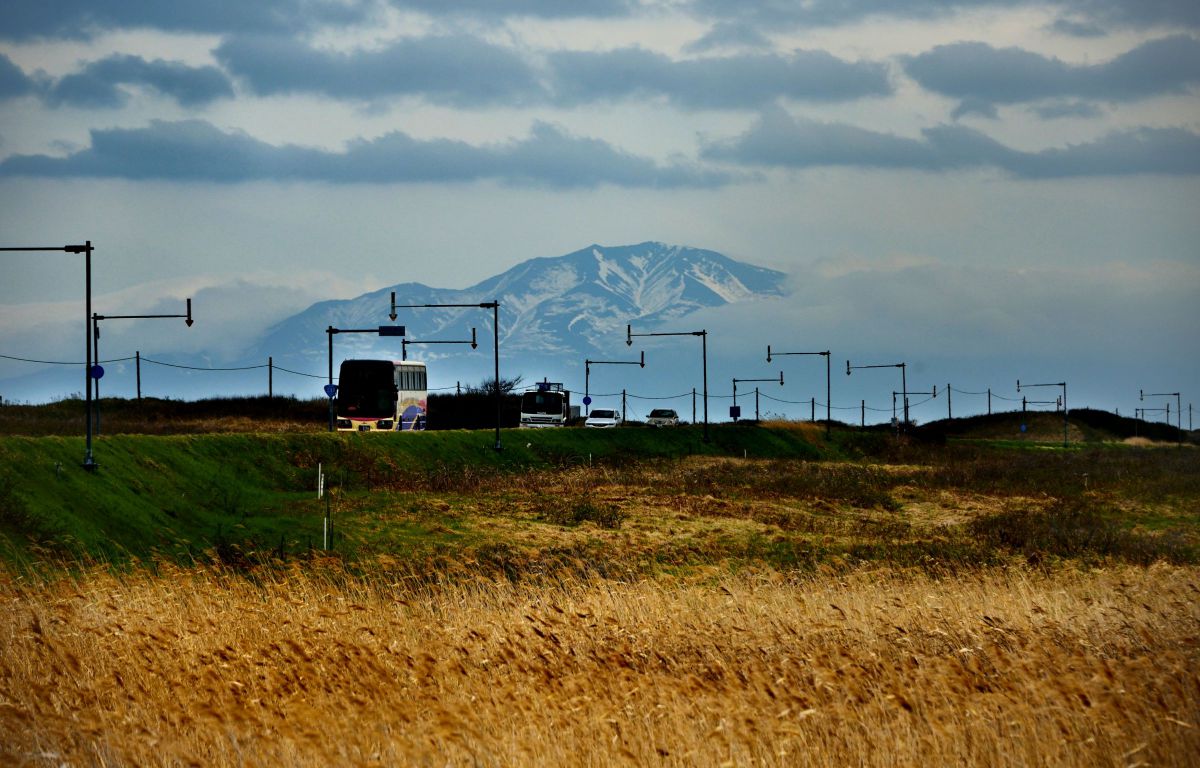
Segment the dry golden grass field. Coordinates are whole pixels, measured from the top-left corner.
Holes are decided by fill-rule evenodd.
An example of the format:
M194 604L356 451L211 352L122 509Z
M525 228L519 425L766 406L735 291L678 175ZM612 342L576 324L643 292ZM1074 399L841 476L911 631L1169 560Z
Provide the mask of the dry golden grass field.
M1049 453L966 447L905 449L876 459L820 461L699 456L499 471L435 464L418 473L380 474L335 496L340 546L332 556L281 546L279 557L230 543L205 557L94 564L81 557L48 567L0 566L0 765L29 766L626 766L1200 766L1200 567L1197 563L1200 474L1194 448L1119 449Z
M48 582L5 578L0 624L0 758L7 765L1023 765L1076 766L1195 765L1200 754L1200 612L1196 568L1164 565L1042 572L1021 567L991 568L947 578L888 570L789 578L772 571L687 579L622 582L565 578L522 583L477 579L437 587L349 575L335 562L260 571L254 579L216 569L161 566L118 576L98 568Z

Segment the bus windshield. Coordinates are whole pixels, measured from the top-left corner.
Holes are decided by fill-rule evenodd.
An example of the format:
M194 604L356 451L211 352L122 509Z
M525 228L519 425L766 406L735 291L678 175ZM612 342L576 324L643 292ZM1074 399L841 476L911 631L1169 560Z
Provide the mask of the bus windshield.
M563 394L559 392L527 392L522 395L521 412L529 414L561 414L563 410Z
M338 404L337 412L340 417L381 419L394 417L397 392L394 379L394 364L389 360L347 360L342 362L339 374Z

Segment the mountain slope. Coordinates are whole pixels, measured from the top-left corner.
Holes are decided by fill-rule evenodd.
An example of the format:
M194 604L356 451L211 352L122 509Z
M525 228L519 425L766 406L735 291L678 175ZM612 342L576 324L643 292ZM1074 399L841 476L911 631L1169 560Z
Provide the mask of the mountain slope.
M309 369L316 360L326 362L326 327L371 329L390 322L391 292L399 305L446 304L476 305L498 299L501 346L505 358L580 358L620 343L626 323L650 330L698 309L782 294L783 273L738 262L713 251L648 242L618 247L591 246L560 257L531 259L466 289L437 289L417 283L398 284L348 300L320 302L271 328L259 346L259 357L270 353L288 359L305 358ZM421 346L420 341L467 340L476 327L481 347L490 341L492 313L470 308L398 309L395 323L405 325L412 356L427 360L460 357L467 350L449 345ZM398 341L369 334L337 334L334 361L343 357L376 355L396 357Z

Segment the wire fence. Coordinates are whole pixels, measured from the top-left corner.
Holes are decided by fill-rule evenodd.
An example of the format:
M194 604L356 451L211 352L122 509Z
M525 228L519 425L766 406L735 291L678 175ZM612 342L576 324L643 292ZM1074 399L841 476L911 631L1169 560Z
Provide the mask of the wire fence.
M310 379L325 380L329 375L294 370L271 362L244 366L201 366L163 361L139 355L95 360L100 365L134 361L172 369L203 372L240 372L269 369L272 373L279 372ZM744 400L752 395L776 404L792 406L808 406L814 411L818 408L822 410L881 414L896 413L895 401L891 407L876 407L863 400L856 404L844 405L828 404L814 397L802 400L795 400L777 397L757 389L738 393ZM590 393L592 398L612 398L619 397L642 401L662 402L683 400L703 396L694 390L672 395L651 395L634 393L624 390L618 392ZM991 390L973 391L947 387L946 393L985 396L1009 402L1020 403L1027 409L1037 410L1042 401L1028 401L1020 397L1008 397ZM46 360L0 354L0 359L33 364L64 366L84 366L85 362L73 361ZM463 385L459 384L427 388L429 392L463 391ZM738 395L709 392L709 400L734 401ZM936 399L936 394L908 404L910 410L920 407Z

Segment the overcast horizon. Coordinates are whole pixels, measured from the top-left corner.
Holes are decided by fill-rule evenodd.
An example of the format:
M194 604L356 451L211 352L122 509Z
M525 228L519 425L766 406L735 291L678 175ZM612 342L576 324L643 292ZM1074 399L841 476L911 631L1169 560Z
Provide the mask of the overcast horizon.
M1094 405L1132 411L1138 388L1182 390L1185 406L1200 394L1200 307L1200 5L1185 0L1020 2L1001 0L748 2L593 0L570 4L545 0L274 0L251 4L152 5L113 0L53 4L14 0L0 29L0 229L4 246L94 242L96 311L139 313L196 299L197 324L185 334L148 322L112 332L106 350L152 341L219 360L234 358L271 324L322 300L349 298L402 281L464 289L530 258L565 254L592 243L615 246L652 240L704 248L789 274L794 291L786 303L710 310L695 319L726 328L785 327L842 357L897 354L947 378L1090 377ZM76 256L8 253L0 286L0 356L67 359L78 356L83 275ZM31 373L28 364L0 359L0 380Z

